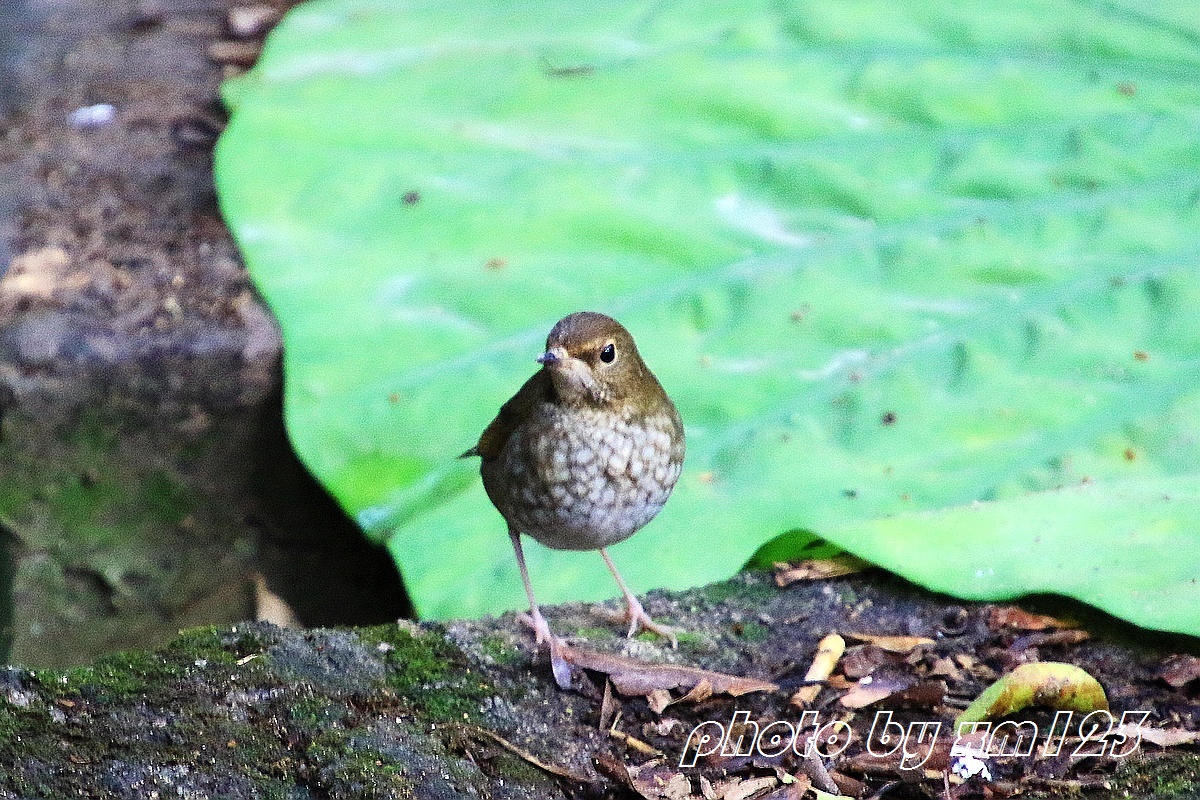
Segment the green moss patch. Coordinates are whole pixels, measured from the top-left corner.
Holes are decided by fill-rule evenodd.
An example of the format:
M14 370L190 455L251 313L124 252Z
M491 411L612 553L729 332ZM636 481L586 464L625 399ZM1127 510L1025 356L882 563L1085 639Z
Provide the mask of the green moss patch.
M414 635L394 624L361 629L360 636L365 644L375 644L388 668L387 687L413 704L416 713L433 721L460 721L478 718L480 704L492 689L483 676L473 669L461 652L436 635Z

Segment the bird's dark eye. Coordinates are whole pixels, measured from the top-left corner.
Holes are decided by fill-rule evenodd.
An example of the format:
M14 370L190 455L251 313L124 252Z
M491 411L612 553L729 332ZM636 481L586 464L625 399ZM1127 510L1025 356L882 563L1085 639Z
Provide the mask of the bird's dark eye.
M605 363L612 363L616 357L615 347L613 343L607 343L600 353L600 360Z

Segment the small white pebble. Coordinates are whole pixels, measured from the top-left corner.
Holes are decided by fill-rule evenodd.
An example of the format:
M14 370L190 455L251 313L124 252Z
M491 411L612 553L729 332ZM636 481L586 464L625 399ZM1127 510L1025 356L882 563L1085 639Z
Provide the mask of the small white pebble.
M68 120L73 127L79 130L93 130L109 125L116 117L116 108L110 103L99 103L93 105L81 107L70 113Z

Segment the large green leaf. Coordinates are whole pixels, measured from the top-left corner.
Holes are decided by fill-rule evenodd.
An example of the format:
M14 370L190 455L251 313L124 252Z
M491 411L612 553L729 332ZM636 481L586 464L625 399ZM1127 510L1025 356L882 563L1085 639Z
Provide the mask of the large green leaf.
M1196 533L1200 528L1200 480L1193 474L1172 478L1132 479L1071 487L1008 500L979 503L928 512L910 512L853 525L844 533L849 541L883 563L903 564L905 575L931 588L972 599L990 599L1030 591L1054 592L1098 603L1113 614L1145 626L1196 632L1197 587ZM920 537L922 552L942 554L939 558L913 559L904 554L912 537ZM1113 584L1112 591L1100 592L1099 580ZM954 568L947 570L943 560L949 559Z
M588 308L621 318L681 410L690 437L685 475L663 514L613 554L636 588L681 587L727 576L773 535L803 527L942 590L983 598L1056 588L1145 624L1200 634L1200 621L1163 610L1197 605L1200 552L1197 493L1175 490L1200 476L1200 242L1200 20L1191 4L1155 4L1151 11L1116 3L790 2L414 2L335 0L299 6L272 35L258 67L229 91L235 113L218 149L217 175L222 204L256 281L283 325L288 427L301 456L372 535L386 537L422 612L442 617L519 607L523 597L501 518L487 503L473 463L456 460L529 373L547 330L564 313ZM544 601L605 597L614 591L597 556L529 548L535 586ZM1029 492L1089 482L1078 503ZM1163 538L1128 535L1144 509ZM976 531L971 501L999 501ZM1050 530L1027 557L1011 550ZM1118 568L1138 565L1136 588ZM1170 488L1171 503L1145 502Z

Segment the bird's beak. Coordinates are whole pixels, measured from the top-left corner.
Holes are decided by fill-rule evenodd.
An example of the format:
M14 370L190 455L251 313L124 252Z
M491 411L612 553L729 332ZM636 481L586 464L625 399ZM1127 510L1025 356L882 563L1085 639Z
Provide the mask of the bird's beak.
M537 357L534 361L545 366L552 367L556 364L566 359L567 355L563 347L553 347Z

